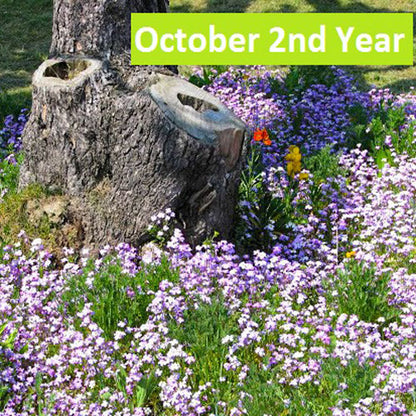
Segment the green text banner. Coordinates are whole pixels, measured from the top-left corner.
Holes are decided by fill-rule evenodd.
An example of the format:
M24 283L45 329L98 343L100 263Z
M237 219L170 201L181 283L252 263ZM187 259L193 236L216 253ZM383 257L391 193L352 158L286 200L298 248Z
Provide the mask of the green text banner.
M219 13L134 13L132 17L131 46L131 63L137 65L161 65L172 64L195 65L290 65L413 65L413 17L411 13Z

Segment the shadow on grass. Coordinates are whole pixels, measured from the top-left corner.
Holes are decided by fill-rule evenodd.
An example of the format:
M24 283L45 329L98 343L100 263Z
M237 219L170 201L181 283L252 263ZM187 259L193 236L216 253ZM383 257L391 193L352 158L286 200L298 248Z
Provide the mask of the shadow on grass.
M281 13L296 13L297 11L296 7L290 4L284 4L280 6L278 12ZM265 10L268 12L273 12L273 10L269 9L270 10Z
M207 4L205 12L245 12L250 5L253 0L209 0Z
M324 13L328 12L339 13L343 12L344 13L354 12L363 13L379 12L388 11L392 11L387 9L377 9L358 1L356 1L347 5L342 5L339 0L305 0L316 9L316 12L320 12Z
M386 8L374 7L368 4L363 3L359 1L353 1L348 4L344 5L338 0L307 0L305 1L314 7L316 12L329 13L327 12L338 13L371 13L375 12L379 13L386 12L395 12L390 8ZM413 10L409 10L408 12L413 12Z
M170 8L171 12L191 12L214 13L222 13L229 12L242 13L246 11L252 2L254 0L208 0L205 7L200 8L189 1L183 4L175 6L176 5L171 5Z
M409 91L411 86L416 88L416 78L412 78L414 79L405 79L396 81L386 85L385 87L390 89L390 90L394 92L398 92Z

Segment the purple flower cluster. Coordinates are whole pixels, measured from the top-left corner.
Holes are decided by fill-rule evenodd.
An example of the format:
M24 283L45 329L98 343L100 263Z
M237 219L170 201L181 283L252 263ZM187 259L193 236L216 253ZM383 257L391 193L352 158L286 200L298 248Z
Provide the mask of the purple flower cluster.
M306 153L312 153L328 144L335 143L341 146L345 142L347 128L352 124L349 109L358 104L366 108L370 107L369 95L360 91L356 88L352 77L347 75L344 71L335 67L331 68L337 82L330 86L322 84L311 85L298 93L284 94L283 75L278 71L272 72L261 66L255 67L237 68L233 67L216 77L206 89L225 103L239 117L253 129L266 127L275 139L273 145L268 149L269 157L267 161L267 165L274 165L280 161L275 158L281 155L286 149L289 144L301 146ZM280 85L279 92L274 91L273 85Z
M416 308L413 296L405 296L414 279L407 280L403 269L396 273L391 291L400 297L401 316L397 322L383 326L383 322L369 323L360 320L355 316L337 315L336 304L328 304L322 282L332 270L343 265L311 261L305 264L287 260L277 248L272 254L256 252L251 259L242 259L236 255L232 244L222 241L210 247L199 247L193 255L177 230L164 254L179 271L180 282L162 281L148 309L148 321L140 327L131 327L121 321L112 341L105 340L102 331L94 321L91 304L86 304L76 317L63 313L61 298L69 278L82 273L82 266L67 261L60 271L54 269L39 240L33 241L30 247L31 255L26 257L19 246L7 247L3 253L2 280L0 299L2 320L6 322L3 338L16 331L13 348L1 350L2 365L0 376L2 384L8 386L12 395L2 414L7 415L35 415L39 406L48 414L125 415L146 415L156 411L153 403L149 400L144 386L152 379L160 406L180 415L210 414L220 401L225 414L245 415L245 400L252 393L245 383L255 374L262 374L270 385L280 385L284 401L290 402L293 390L311 386L318 387L324 382L323 373L326 362L336 361L339 368L347 367L353 362L373 368L375 376L371 384L371 393L354 404L345 400L345 392L354 386L339 388L334 414L375 414L392 414L392 409L401 414L408 414L403 399L412 392L416 378L415 341ZM200 367L205 363L197 360L192 345L182 344L170 335L172 322L177 328L185 324L188 312L219 301L223 302L229 319L236 322L230 333L221 339L226 352L221 359L222 373L213 373L201 381ZM142 266L133 266L140 261L135 250L121 244L113 254L125 272L133 276ZM95 272L99 272L103 260L97 259ZM144 285L133 296L148 290ZM77 329L75 318L81 322Z
M0 146L3 150L17 152L21 150L21 144L22 146L21 138L24 128L28 118L28 109L22 109L17 119L12 115L7 116L4 121L3 129L0 130Z
M372 261L376 258L384 264L390 263L395 264L399 258L406 258L410 261L415 248L416 230L414 226L416 219L415 201L416 195L416 160L408 157L406 154L398 155L392 151L394 158L394 167L386 164L382 169L378 169L367 152L357 149L350 154L345 156L341 161L351 173L347 189L349 197L347 206L343 208L340 220L343 224L354 230L350 243L359 258L365 261Z
M416 95L414 87L410 87L410 92L397 95L392 93L389 89L373 89L369 92L371 107L376 108L381 105L392 105L398 107L403 106L407 115L409 116L409 119L414 119L416 112Z

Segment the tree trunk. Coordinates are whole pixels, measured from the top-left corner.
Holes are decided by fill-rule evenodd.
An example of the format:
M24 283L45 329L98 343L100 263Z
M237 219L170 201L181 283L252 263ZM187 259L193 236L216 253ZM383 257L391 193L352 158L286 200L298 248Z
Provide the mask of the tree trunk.
M214 97L175 76L173 67L130 66L130 12L167 12L165 0L57 0L54 5L53 37L50 58L41 65L33 76L33 105L30 119L23 135L24 162L21 170L20 187L39 182L51 191L62 193L70 200L67 221L81 224L83 244L94 247L109 243L127 242L138 245L148 240L147 230L152 215L167 208L172 209L192 244L199 243L216 231L226 238L231 231L244 150L245 125Z
M162 0L55 0L54 5L53 35L50 52L52 56L79 54L97 58L112 60L114 56L130 50L130 14L136 12L145 13L168 12L168 1Z

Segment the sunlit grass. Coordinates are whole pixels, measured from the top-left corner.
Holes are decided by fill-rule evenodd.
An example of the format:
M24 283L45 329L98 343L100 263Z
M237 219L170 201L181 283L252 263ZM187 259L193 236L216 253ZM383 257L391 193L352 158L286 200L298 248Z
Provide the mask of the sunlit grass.
M18 2L11 0L0 0L0 20L1 24L0 37L0 124L7 114L18 114L23 107L31 107L31 93L30 86L32 74L37 67L47 56L52 32L52 0L22 0Z

